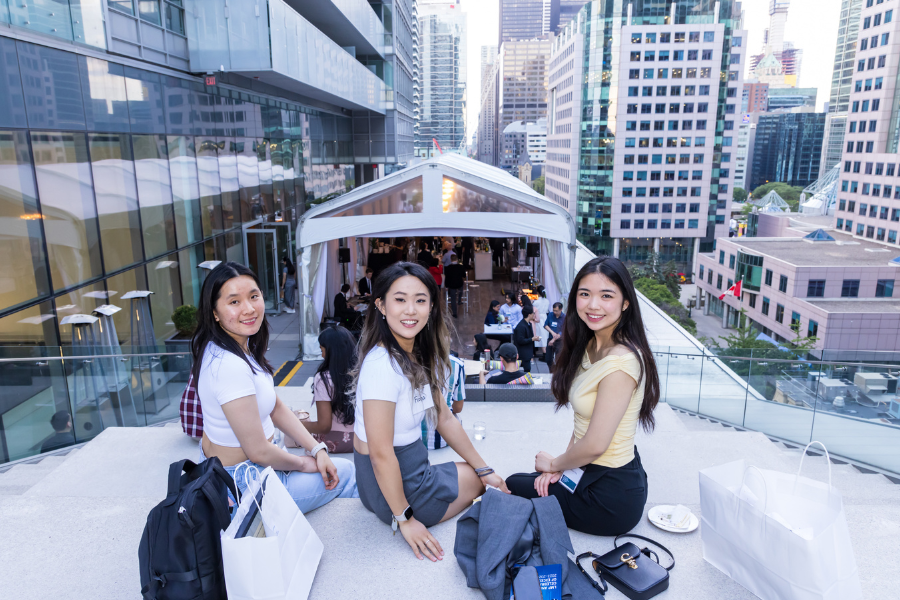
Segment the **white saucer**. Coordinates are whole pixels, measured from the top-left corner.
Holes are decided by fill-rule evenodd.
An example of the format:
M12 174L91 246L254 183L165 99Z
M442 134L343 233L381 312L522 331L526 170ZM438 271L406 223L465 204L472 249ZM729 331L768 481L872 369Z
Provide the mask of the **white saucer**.
M660 518L661 514L671 511L674 507L667 505L659 505L651 508L648 512L648 520L655 526L665 531L676 533L686 533L696 530L699 526L699 518L692 513L688 525L682 528L673 527L665 521Z

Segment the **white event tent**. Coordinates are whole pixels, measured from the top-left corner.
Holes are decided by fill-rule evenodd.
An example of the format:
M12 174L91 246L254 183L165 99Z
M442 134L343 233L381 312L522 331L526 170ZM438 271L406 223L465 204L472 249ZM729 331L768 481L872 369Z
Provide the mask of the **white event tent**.
M338 239L345 238L351 254L350 265L362 265L367 259L368 237L462 236L485 237L528 237L541 239L542 272L539 277L550 297L561 297L570 288L576 262L576 237L574 221L567 210L552 202L518 179L499 169L460 155L446 154L424 161L360 187L311 209L301 217L297 232L300 272L301 314L300 325L305 360L316 358L320 349L317 340L323 312L334 294L327 293L340 283L342 266L338 261ZM351 268L351 276L356 277L356 270Z

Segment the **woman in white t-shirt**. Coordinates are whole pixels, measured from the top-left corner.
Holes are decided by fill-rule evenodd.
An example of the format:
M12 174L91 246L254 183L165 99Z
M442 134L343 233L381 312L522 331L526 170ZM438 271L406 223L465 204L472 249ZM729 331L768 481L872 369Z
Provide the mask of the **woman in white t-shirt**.
M461 425L444 404L444 375L449 369L449 333L443 318L438 285L428 271L419 264L401 262L388 267L375 279L372 300L361 335L358 365L353 372L356 408L354 451L360 497L364 506L396 531L398 527L418 558L443 559L443 549L426 528L451 518L467 507L491 485L508 493L503 479L488 466L475 449ZM465 462L431 465L421 437L421 424L427 413L439 433Z
M265 357L268 341L268 326L265 322L265 305L259 280L250 269L235 262L219 264L207 277L202 288L198 314L198 326L191 343L194 360L193 374L201 404L204 421L200 460L217 456L232 477L240 464L249 464L261 471L268 466L273 467L300 509L306 513L337 497L350 498L357 497L354 465L349 460L329 457L324 443L317 443L293 412L276 396L271 367ZM307 450L308 456L295 456L272 443L276 426ZM252 469L239 469L236 481L238 489L245 491Z

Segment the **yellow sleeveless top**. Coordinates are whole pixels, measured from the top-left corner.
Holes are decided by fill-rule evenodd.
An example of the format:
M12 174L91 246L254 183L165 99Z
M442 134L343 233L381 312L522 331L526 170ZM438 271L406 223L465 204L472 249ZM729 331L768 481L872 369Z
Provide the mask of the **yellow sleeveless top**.
M623 371L635 380L638 384L632 395L629 405L615 432L607 450L591 464L615 468L624 466L634 459L634 439L644 395L644 385L640 378L641 363L634 353L619 356L610 354L592 365L587 352L583 356L581 368L571 387L569 399L574 411L574 434L576 442L582 438L587 431L597 399L597 392L600 381L608 375L616 371Z

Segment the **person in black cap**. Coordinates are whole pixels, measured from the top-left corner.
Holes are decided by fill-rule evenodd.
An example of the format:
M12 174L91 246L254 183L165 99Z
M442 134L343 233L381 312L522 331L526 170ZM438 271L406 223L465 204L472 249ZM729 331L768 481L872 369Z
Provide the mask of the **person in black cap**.
M505 343L500 346L498 352L503 368L503 372L490 378L485 381L486 372L482 371L479 377L479 384L506 384L525 375L524 371L518 367L517 361L518 357L516 346L511 343Z
M522 308L522 315L523 319L516 325L513 331L512 340L516 347L518 352L519 358L522 362L522 368L527 373L531 373L531 360L534 355L534 342L540 340L540 337L534 335L533 324L535 320L535 315L533 307L529 304Z

